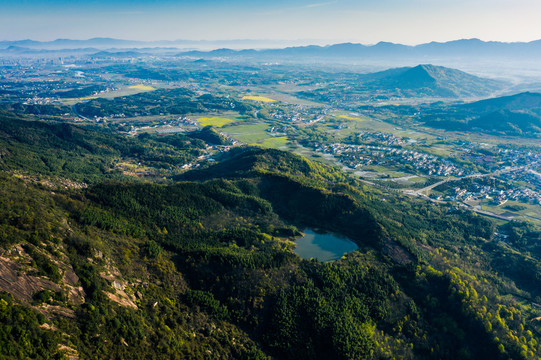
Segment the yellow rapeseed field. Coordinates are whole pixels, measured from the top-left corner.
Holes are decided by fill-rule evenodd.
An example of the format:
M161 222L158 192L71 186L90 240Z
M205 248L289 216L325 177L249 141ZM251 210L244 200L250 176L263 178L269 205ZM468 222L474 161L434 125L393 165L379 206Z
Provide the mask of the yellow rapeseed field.
M352 120L363 121L363 119L358 117L354 117L347 115L340 115L337 117L349 120Z
M156 89L151 86L140 84L137 85L133 85L128 87L130 89L132 89L144 91L152 91Z
M275 102L276 100L267 97L261 96L245 96L241 99L244 100L249 100L265 102Z
M72 98L68 98L64 100L66 101L82 101L96 99L99 97L97 96L86 96L88 97Z

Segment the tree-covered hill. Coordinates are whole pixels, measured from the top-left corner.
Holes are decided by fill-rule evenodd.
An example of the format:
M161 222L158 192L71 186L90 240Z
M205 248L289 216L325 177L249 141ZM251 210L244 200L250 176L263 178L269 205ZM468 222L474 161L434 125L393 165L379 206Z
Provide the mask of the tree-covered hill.
M502 84L497 81L482 78L454 69L428 64L422 64L417 66L394 69L372 74L366 74L367 86L382 89L399 89L409 96L424 96L450 98L472 97L489 95L496 90L500 88Z
M250 104L246 104L224 97L217 97L209 94L199 95L190 90L182 88L175 89L162 89L128 96L118 97L110 100L101 98L95 99L77 104L77 111L82 115L89 117L127 117L166 114L182 115L219 110L229 110L234 109L242 113L248 112L251 108Z
M471 103L450 106L436 107L427 111L422 115L421 119L426 125L449 130L466 131L479 131L501 135L537 137L541 134L541 94L525 92L520 94L483 100Z
M37 121L31 117L24 117L8 112L0 112L0 169L7 171L17 171L24 174L62 177L77 181L90 182L112 178L125 177L127 172L138 164L148 172L157 175L165 171L170 172L181 171L182 166L198 157L206 146L201 140L181 135L143 138L121 136L64 123L46 123Z
M397 99L419 99L425 102L429 99L446 99L446 101L490 96L495 92L500 91L507 86L504 82L472 75L456 69L428 64L423 64L412 67L393 68L379 72L363 74L355 73L347 73L333 74L332 80L314 78L314 83L322 82L325 86L317 86L307 91L304 90L297 92L296 96L328 104L357 104L363 106L376 104L380 106L382 102L394 104Z
M390 191L372 188L334 169L286 152L248 147L236 148L216 158L217 164L181 174L172 171L161 173L166 179L154 177L164 162L171 166L202 146L202 140L179 136L129 138L64 124L43 124L6 114L1 124L0 225L0 356L11 358L224 359L534 359L539 351L539 279L538 228L517 222L498 227L492 221L447 205L438 206ZM359 244L359 249L331 263L300 259L293 251L295 240L306 226L341 233ZM118 159L144 163L149 174L137 179L125 174L111 174L106 165ZM49 159L87 163L85 169L45 166ZM88 179L88 187L63 186L67 180ZM168 154L165 160L148 159L152 151ZM510 236L504 241L494 232Z

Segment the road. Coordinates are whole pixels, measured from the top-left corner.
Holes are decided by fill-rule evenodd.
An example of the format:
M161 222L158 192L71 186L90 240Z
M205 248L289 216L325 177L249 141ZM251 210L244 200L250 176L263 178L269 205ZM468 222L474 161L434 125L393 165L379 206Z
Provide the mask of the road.
M518 170L526 170L526 165L521 167L508 167L501 170L498 170L494 172L485 174L478 174L480 173L465 176L460 178L448 178L436 183L421 189L414 191L420 195L428 195L428 192L434 188L442 184L453 181L458 181L469 178L478 178L490 176L495 176L506 173Z
M74 104L73 106L72 104L72 109L75 115L80 118L87 121L91 121L91 120L85 117L78 113L76 106L76 104Z
M433 199L428 196L430 190L431 190L442 184L453 181L457 181L462 180L468 178L478 178L490 176L495 176L506 173L519 170L527 170L527 166L522 166L520 167L507 167L501 170L498 170L494 172L485 174L474 174L459 178L448 178L426 187L418 190L403 190L404 193L408 195L420 197L431 201L435 203L442 203L444 202ZM478 206L473 206L466 203L460 203L460 205L470 210L480 214L498 219L509 221L513 219L512 217L508 217L500 215L487 211L483 210Z

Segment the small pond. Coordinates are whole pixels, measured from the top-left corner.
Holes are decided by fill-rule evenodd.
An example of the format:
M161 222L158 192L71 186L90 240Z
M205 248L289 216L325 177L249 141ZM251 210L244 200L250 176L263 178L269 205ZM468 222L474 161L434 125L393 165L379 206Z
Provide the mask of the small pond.
M320 261L328 261L337 260L347 253L358 249L358 246L353 242L347 238L337 234L327 233L307 229L304 230L305 236L296 240L296 247L294 252L304 259L314 258Z

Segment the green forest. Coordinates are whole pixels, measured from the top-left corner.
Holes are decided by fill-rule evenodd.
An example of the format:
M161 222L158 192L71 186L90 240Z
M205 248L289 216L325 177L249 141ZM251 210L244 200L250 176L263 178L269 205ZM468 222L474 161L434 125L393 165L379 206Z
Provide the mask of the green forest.
M243 146L215 155L216 160L186 172L182 165L196 160L209 144L226 142L215 129L207 128L202 133L126 136L87 126L37 121L32 117L0 111L0 291L0 359L482 359L539 359L541 350L541 295L540 228L524 222L498 222L446 203L439 205L406 196L396 190L373 187L329 166L284 151ZM360 248L335 261L304 260L294 253L295 241L307 227L342 234L356 243ZM113 100L92 100L77 109L88 116L116 113L115 106L129 107L124 97ZM163 103L147 112L186 106L177 113L188 112L194 95L186 92L175 97L175 103ZM198 97L204 106L222 106L221 99Z
M223 97L218 97L210 94L198 95L190 90L182 88L175 89L161 89L150 92L116 98L110 100L101 98L91 100L87 102L78 104L77 109L80 114L89 117L120 116L120 115L128 117L165 114L183 115L215 110L229 110L234 109L242 114L246 113L252 109L250 105L231 99Z

